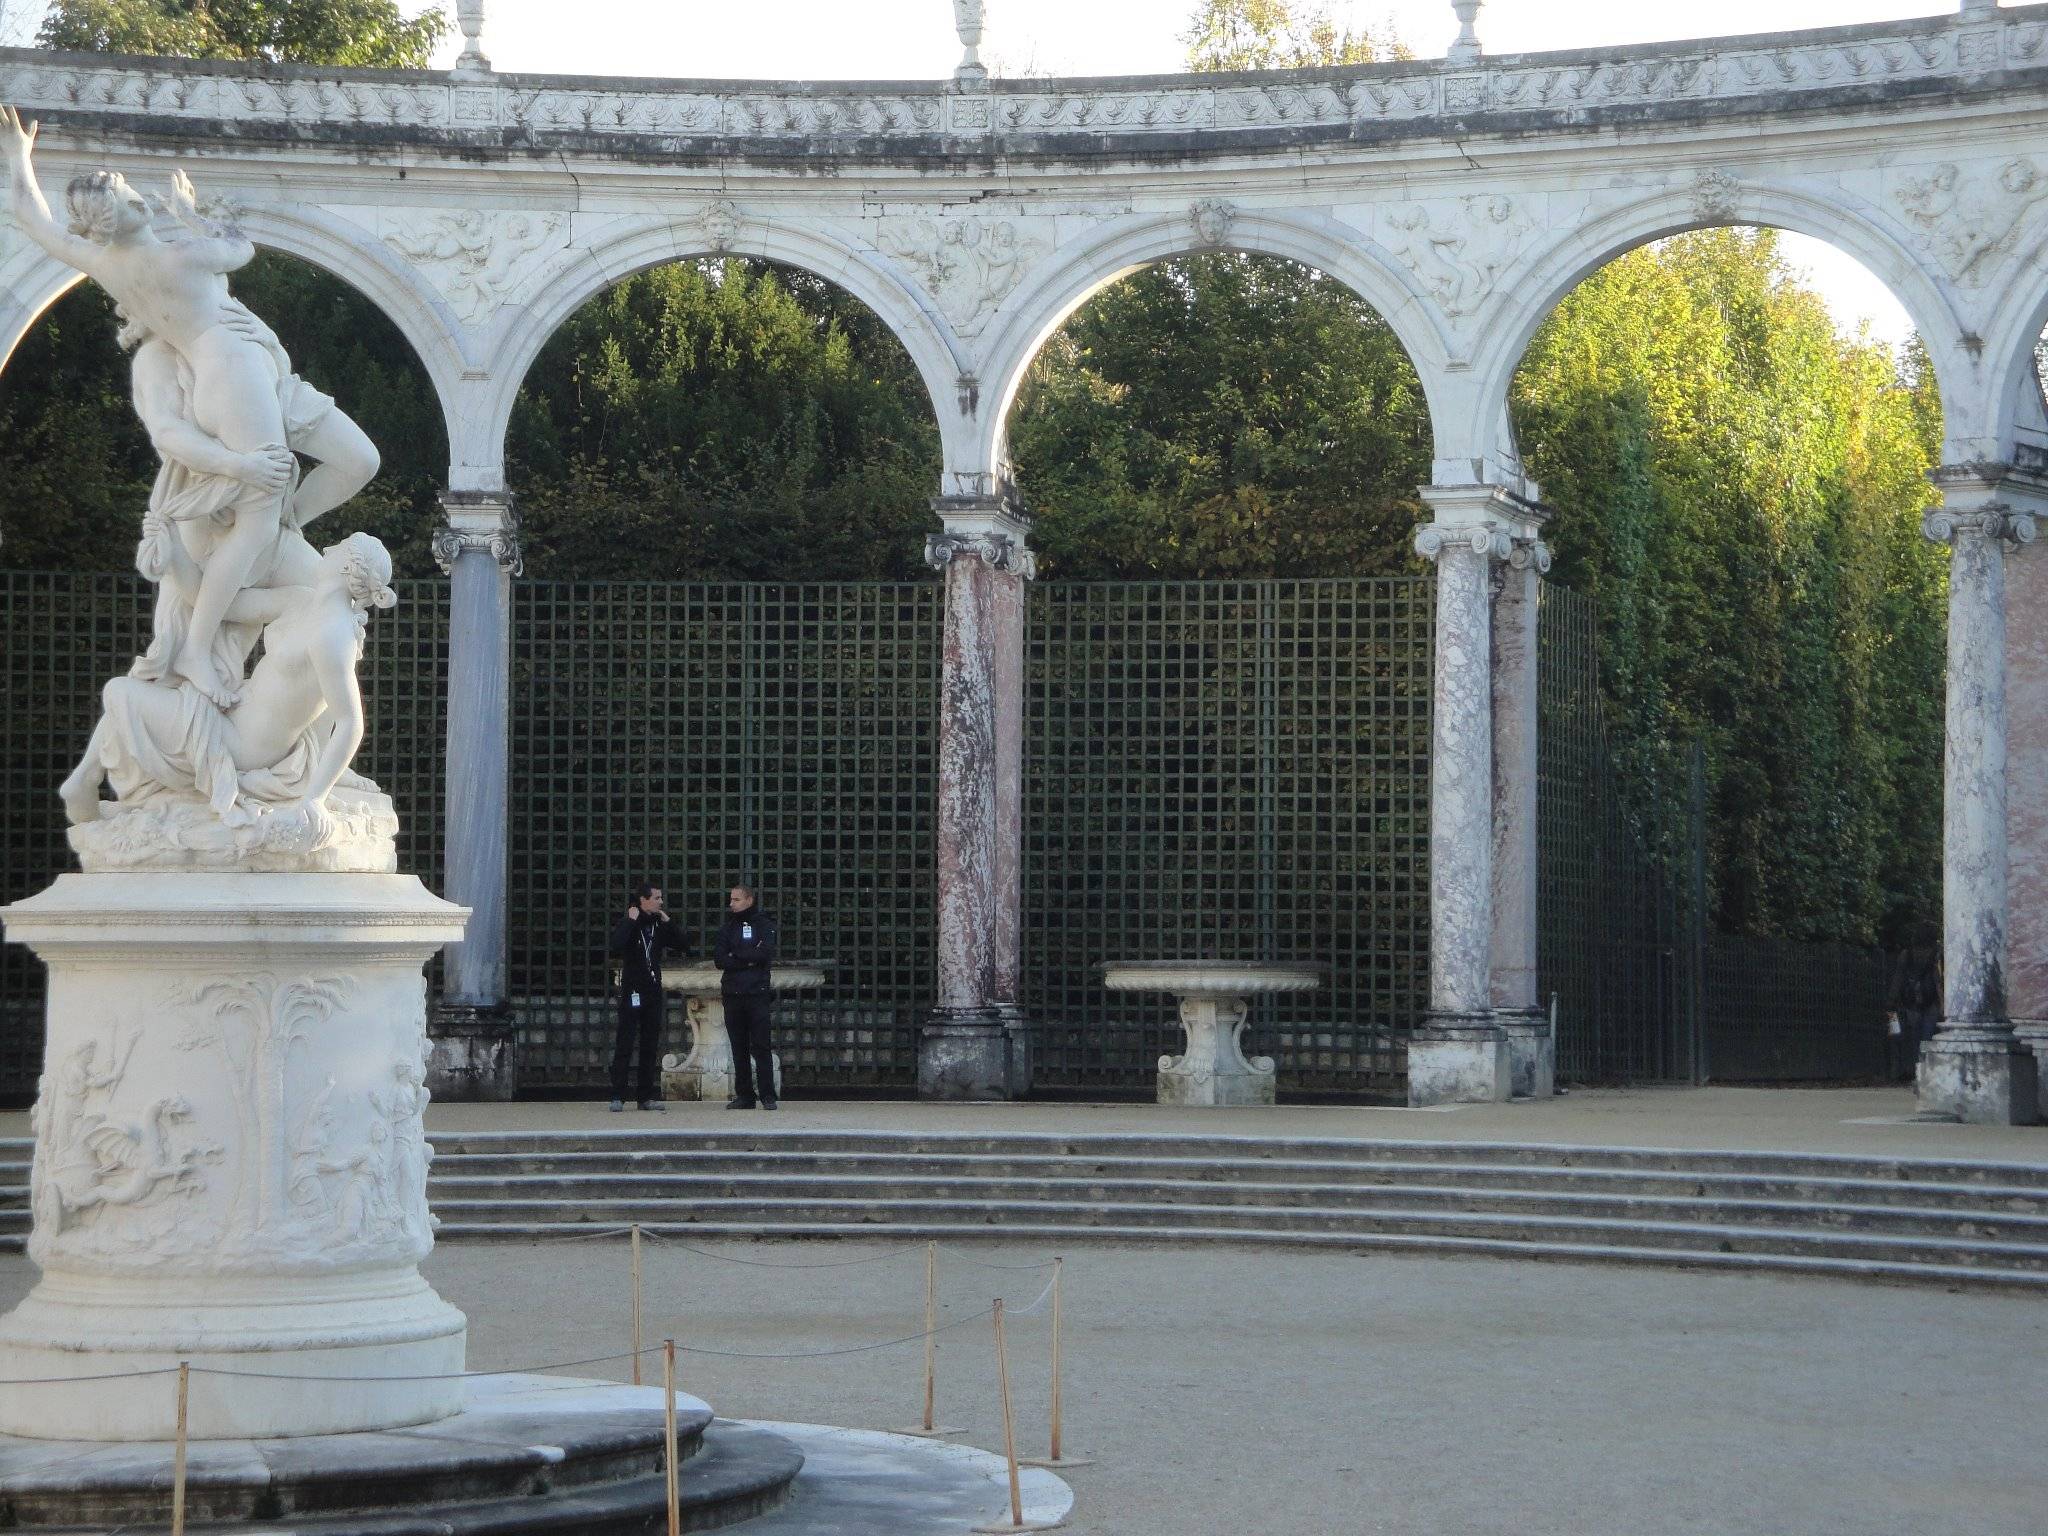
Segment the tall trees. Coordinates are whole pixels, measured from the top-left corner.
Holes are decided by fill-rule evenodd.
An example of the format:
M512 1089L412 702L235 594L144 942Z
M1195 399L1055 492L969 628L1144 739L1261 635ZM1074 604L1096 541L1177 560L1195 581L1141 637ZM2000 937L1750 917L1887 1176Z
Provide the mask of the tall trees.
M426 67L450 24L438 5L407 18L394 0L54 0L37 35L39 46L69 50L186 57L248 59L394 69Z
M1557 579L1599 599L1603 676L1619 740L1637 779L1675 774L1679 744L1699 739L1708 756L1710 868L1715 918L1730 930L1869 940L1893 909L1932 912L1939 859L1943 566L1918 531L1941 419L1929 369L1909 358L1903 371L1883 347L1839 339L1819 298L1796 283L1768 230L1705 230L1623 256L1571 293L1533 343L1516 382L1515 411L1526 457L1556 510Z

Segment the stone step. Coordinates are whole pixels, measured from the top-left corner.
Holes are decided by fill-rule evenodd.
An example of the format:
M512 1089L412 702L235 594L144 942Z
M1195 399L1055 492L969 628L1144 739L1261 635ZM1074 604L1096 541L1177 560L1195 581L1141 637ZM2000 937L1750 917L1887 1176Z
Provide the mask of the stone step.
M1921 1207L1621 1194L1506 1189L1450 1184L1284 1184L1243 1182L1075 1179L1000 1179L936 1176L646 1174L502 1178L441 1177L432 1181L429 1192L438 1210L502 1201L552 1204L574 1212L594 1203L622 1211L650 1201L668 1208L692 1201L802 1200L878 1203L912 1200L973 1201L1115 1208L1125 1205L1216 1205L1259 1209L1368 1207L1608 1217L1630 1220L1689 1221L1756 1226L1821 1226L1833 1229L2048 1244L2048 1216L1933 1205Z
M434 1499L389 1499L377 1471L362 1468L367 1453L357 1445L336 1459L355 1468L330 1489L335 1502L291 1507L280 1515L188 1518L191 1533L289 1530L296 1536L525 1536L529 1533L558 1533L562 1536L641 1536L666 1528L666 1479L659 1462L661 1414L642 1412L637 1416L655 1456L651 1467L601 1482L562 1482L544 1466L529 1468L531 1487L517 1493L465 1497L455 1482L431 1483ZM804 1457L788 1440L757 1428L720 1423L703 1432L701 1450L677 1466L683 1530L696 1531L739 1525L781 1505ZM153 1487L129 1488L124 1496L130 1510L149 1509L149 1515L131 1514L116 1528L124 1532L164 1531L164 1524L141 1525L137 1519L166 1519L169 1481L159 1472ZM58 1524L34 1519L22 1509L15 1524L59 1536L106 1536L106 1521ZM543 1426L530 1435L529 1460L540 1460L562 1435ZM9 1479L9 1492L0 1493L0 1512L6 1512L16 1479ZM269 1442L272 1447L311 1447L315 1441ZM352 1441L389 1441L393 1435L349 1437Z
M436 1154L434 1186L460 1179L469 1190L488 1180L606 1179L624 1181L680 1175L796 1178L858 1176L880 1179L943 1177L1010 1180L1097 1179L1161 1184L1349 1186L1364 1189L1412 1184L1495 1189L1891 1205L1959 1204L1977 1210L2048 1217L2048 1188L1862 1178L1797 1178L1671 1170L1596 1169L1439 1162L1372 1162L1190 1158L1087 1158L828 1152L703 1152L677 1149L646 1154Z
M1668 1171L1707 1173L1991 1185L2048 1190L2048 1155L2039 1164L1957 1159L1879 1158L1835 1154L1508 1143L1198 1135L1014 1133L1002 1134L868 1132L808 1129L724 1131L680 1129L558 1132L443 1132L432 1136L438 1155L454 1158L476 1155L605 1153L627 1156L688 1152L742 1154L785 1152L1095 1158L1135 1157L1369 1163L1388 1162Z
M1036 1202L918 1200L846 1201L753 1198L744 1200L588 1201L572 1206L549 1200L439 1201L443 1237L495 1223L601 1229L635 1223L687 1231L698 1226L769 1229L784 1226L833 1226L870 1231L934 1224L1040 1236L1047 1229L1076 1230L1172 1228L1312 1232L1352 1235L1394 1233L1629 1247L1692 1249L2048 1272L2048 1244L1831 1230L1821 1227L1758 1227L1725 1223L1386 1208L1243 1208L1230 1206L1131 1204L1092 1208Z
M1781 1253L1697 1248L1637 1247L1618 1242L1581 1243L1388 1232L1332 1233L1187 1226L1048 1225L1029 1229L1033 1238L1063 1245L1097 1242L1248 1246L1371 1254L1445 1255L1777 1273L2048 1295L2048 1274L2030 1270L1984 1268L1966 1264L1923 1264L1864 1258L1819 1258ZM646 1232L688 1241L743 1240L771 1245L779 1241L925 1242L1015 1241L1014 1232L976 1221L957 1225L933 1222L906 1223L883 1228L865 1222L696 1223L646 1226ZM540 1243L588 1238L589 1224L544 1222L468 1224L453 1222L442 1227L442 1238Z

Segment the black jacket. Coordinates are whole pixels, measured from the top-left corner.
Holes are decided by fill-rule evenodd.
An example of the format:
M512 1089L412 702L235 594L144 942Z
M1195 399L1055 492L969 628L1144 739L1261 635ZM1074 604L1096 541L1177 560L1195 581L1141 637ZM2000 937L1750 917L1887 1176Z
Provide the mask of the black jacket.
M722 974L721 990L727 996L764 994L770 990L770 969L776 957L779 935L776 923L756 904L738 913L728 912L717 935L713 961Z
M612 933L610 952L621 959L622 985L626 991L649 991L659 996L662 976L662 957L664 953L680 953L684 947L683 934L673 918L665 913L657 917L643 912L638 919L622 918Z

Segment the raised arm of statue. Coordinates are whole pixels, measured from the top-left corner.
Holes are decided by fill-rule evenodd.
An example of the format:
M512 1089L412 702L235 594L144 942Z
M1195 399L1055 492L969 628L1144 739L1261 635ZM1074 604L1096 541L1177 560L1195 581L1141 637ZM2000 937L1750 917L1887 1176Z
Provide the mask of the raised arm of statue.
M32 166L32 149L39 125L33 122L24 124L15 108L0 105L0 156L4 156L10 173L10 210L25 233L52 257L97 278L102 246L66 230L55 221Z
M183 169L173 171L167 203L171 213L189 233L189 238L177 241L177 247L186 257L210 271L224 273L239 270L253 259L256 247L238 229L199 213L192 184Z

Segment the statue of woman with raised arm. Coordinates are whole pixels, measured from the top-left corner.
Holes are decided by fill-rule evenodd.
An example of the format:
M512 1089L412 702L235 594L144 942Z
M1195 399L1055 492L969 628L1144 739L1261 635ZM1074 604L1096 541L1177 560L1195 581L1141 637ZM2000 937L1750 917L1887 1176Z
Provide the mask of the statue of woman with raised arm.
M168 208L186 233L172 240L158 239L146 201L117 173L103 171L73 178L66 190L68 228L56 223L31 167L36 124L24 125L14 109L0 106L0 150L10 169L12 211L26 234L52 256L88 275L113 296L131 326L168 346L188 372L192 423L231 454L246 458L273 456L291 441L294 414L302 436L310 436L333 403L306 399L274 336L241 320L249 314L229 294L226 274L247 265L255 248L240 232L199 215L190 182L181 171L173 175ZM262 473L233 483L223 505L210 510L218 531L206 556L182 642L167 666L225 710L237 701L240 677L225 675L213 651L220 628L237 596L276 554L280 534L287 523L290 488Z

